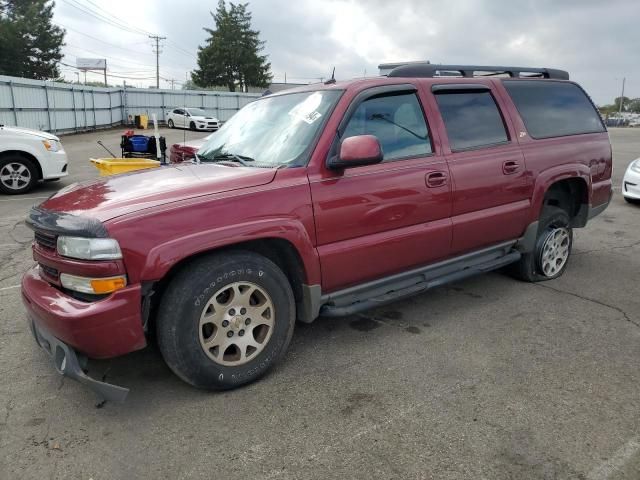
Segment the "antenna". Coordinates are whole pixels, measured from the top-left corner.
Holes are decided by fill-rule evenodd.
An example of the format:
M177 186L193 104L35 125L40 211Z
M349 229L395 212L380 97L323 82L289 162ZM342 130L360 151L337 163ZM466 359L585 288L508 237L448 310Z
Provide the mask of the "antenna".
M325 85L334 84L336 83L335 76L335 67L334 65L332 73L331 78L324 82Z

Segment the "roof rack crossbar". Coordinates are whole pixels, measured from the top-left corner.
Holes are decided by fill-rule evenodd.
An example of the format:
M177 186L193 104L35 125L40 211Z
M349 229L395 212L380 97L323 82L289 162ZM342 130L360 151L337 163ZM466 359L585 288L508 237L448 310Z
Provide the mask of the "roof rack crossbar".
M428 78L453 76L445 74L448 72L454 72L466 78L471 78L475 76L484 76L491 75L506 74L511 77L536 78L540 77L550 79L554 79L569 80L569 73L563 70L548 68L526 67L492 66L460 65L442 65L426 63L415 63L395 67L388 75L388 77L411 77ZM475 72L482 72L482 75L476 75Z

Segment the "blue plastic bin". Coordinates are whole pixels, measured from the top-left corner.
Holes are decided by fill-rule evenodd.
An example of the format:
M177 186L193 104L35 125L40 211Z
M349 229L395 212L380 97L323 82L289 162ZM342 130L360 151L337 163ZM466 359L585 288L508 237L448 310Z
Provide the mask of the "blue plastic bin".
M131 143L134 152L145 153L148 151L148 147L149 137L142 135L134 135L128 138Z

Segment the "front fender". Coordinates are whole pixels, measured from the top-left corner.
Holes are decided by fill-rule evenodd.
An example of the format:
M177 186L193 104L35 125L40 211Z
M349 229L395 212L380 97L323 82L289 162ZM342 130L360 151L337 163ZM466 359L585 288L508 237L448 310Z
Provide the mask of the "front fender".
M537 177L534 185L529 223L537 221L541 212L545 195L550 186L559 181L572 178L580 178L585 181L587 187L588 199L588 203L591 203L593 187L592 186L591 171L587 165L576 163L565 164L550 168L539 173Z
M205 252L253 240L268 239L279 239L287 241L296 249L304 265L307 284L319 284L321 279L319 258L317 252L307 231L300 221L287 218L271 218L230 226L226 226L205 230L182 237L173 239L155 246L149 252L140 275L141 281L153 281L163 278L171 268L184 259Z

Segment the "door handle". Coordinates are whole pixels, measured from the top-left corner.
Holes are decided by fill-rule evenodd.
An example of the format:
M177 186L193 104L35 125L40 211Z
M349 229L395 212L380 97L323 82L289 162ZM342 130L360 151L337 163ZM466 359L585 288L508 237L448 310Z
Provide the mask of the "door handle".
M436 171L434 172L426 173L425 180L427 187L432 188L438 187L446 185L448 177L446 173L441 171Z
M519 163L515 161L509 160L510 161L505 161L502 166L503 174L507 175L515 173L519 171L520 169L520 165Z

